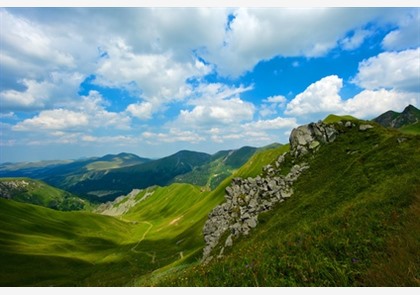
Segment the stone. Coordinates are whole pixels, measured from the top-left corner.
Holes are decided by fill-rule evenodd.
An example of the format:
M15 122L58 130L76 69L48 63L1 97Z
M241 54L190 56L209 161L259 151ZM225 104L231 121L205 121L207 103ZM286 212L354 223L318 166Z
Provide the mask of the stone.
M352 123L349 121L347 121L344 126L348 128L351 128L352 127Z
M309 146L309 149L312 150L313 150L320 146L320 142L319 142L315 140L311 142Z
M233 244L232 238L232 234L230 234L227 238L225 242L225 247L231 247Z
M252 218L250 220L249 218L246 222L247 224L250 228L255 228L257 226L257 222L256 218Z
M371 129L374 127L371 125L367 124L363 124L359 126L359 131L365 131L369 129Z

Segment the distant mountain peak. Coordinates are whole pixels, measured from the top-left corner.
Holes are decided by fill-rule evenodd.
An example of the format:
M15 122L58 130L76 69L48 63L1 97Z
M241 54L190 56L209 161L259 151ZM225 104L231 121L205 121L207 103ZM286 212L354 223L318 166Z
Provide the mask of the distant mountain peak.
M390 110L382 114L373 120L373 121L378 123L384 127L399 128L420 122L420 110L414 106L410 104L401 113Z

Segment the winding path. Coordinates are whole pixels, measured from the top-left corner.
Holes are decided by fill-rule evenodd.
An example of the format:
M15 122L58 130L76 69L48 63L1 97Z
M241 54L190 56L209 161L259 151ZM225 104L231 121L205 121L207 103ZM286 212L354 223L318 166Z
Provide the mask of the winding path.
M146 221L142 221L142 223L145 223L149 225L149 227L143 234L142 238L138 241L136 245L134 245L131 249L132 252L137 253L145 253L142 251L138 251L134 249L144 240L145 236L146 236L153 226L150 222Z

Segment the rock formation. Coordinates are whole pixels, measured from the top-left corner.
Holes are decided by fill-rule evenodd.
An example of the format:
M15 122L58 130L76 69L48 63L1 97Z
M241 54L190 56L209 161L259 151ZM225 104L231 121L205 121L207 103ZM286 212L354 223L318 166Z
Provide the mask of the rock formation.
M209 217L204 226L203 232L206 245L203 251L203 262L207 264L213 257L215 247L219 245L220 249L218 256L222 256L225 247L231 247L238 236L243 235L248 235L251 229L256 227L258 223L258 215L262 212L270 210L277 204L282 202L293 195L293 184L305 170L309 168L303 156L317 151L322 145L334 141L339 133L335 128L333 124L327 124L321 122L300 126L292 131L289 139L290 143L290 154L295 164L286 176L279 174L285 160L287 153L280 156L272 165L268 165L263 168L263 176L259 176L245 179L239 178L234 178L230 186L227 187L225 196L226 202L216 207L209 213ZM349 122L351 128L353 123Z

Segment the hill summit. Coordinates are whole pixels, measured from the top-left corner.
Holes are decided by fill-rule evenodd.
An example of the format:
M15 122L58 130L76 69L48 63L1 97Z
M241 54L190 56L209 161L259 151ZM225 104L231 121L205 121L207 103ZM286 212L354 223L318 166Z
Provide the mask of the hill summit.
M420 110L412 105L408 105L401 113L396 112L391 110L384 113L373 120L374 121L385 127L399 128L420 122Z

